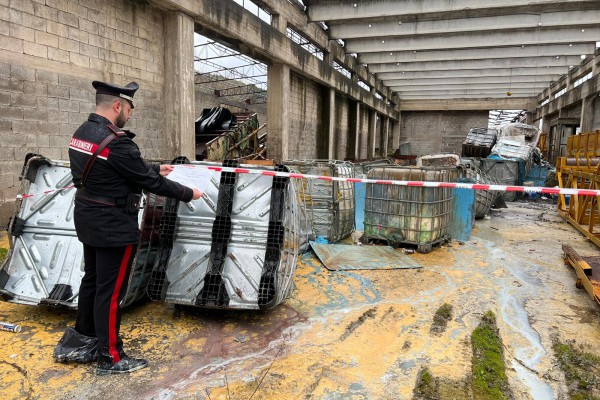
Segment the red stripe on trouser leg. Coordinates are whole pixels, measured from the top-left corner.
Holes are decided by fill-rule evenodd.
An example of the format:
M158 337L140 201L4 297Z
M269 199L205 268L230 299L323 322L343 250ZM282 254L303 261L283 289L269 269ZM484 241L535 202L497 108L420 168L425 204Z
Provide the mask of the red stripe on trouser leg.
M125 250L125 252L120 266L119 273L111 299L110 303L109 320L109 342L108 351L115 363L120 361L120 355L116 348L117 338L118 334L116 330L117 321L118 299L125 276L132 251L133 245L128 245Z

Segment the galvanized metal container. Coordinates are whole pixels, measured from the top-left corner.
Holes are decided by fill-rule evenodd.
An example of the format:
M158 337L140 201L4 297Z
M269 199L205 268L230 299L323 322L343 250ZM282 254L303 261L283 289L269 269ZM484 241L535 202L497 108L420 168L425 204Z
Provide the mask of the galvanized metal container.
M365 238L370 239L386 240L391 246L399 246L403 244L416 245L418 251L426 253L432 250L432 246L448 240L448 230L452 208L452 188L389 185L377 184L367 184L367 190L365 208ZM390 167L388 168L376 168L370 171L368 178L384 180L419 181L454 182L459 178L458 168L410 167Z
M518 159L523 160L525 168L525 175L528 173L531 167L534 148L528 144L504 138L500 138L492 150L492 154L496 154L502 157L510 159Z
M495 129L479 128L471 128L462 146L462 156L469 157L487 157L490 153L492 148L496 142L499 133Z
M475 200L474 211L476 219L480 219L489 213L491 208L497 197L500 193L496 191L484 190L475 190ZM470 182L480 184L498 184L498 181L490 176L484 173L478 168L474 168L470 169L465 169L464 175Z
M76 235L73 218L75 188L67 188L73 184L68 161L50 160L42 156L36 155L26 159L22 175L21 193L35 195L18 200L9 228L10 251L0 270L0 294L8 301L27 305L49 304L76 308L78 303L78 293L84 269L83 248ZM143 233L133 264L129 282L129 287L120 306L126 306L143 297L153 262L152 239ZM154 216L160 212L160 207L153 198L151 206L139 214L141 231L146 233L159 219L149 217L151 212Z
M519 172L519 168L518 161L508 160L486 159L481 159L481 171L496 180L499 185L513 186L518 182ZM508 192L508 191L501 194L505 201L514 201L516 198L516 192Z
M332 244L350 235L354 229L355 208L354 187L353 182L344 182L309 179L303 179L302 183L304 187L304 202L316 236L325 238ZM288 167L303 174L335 177L354 178L354 166L350 162L330 160L290 160L283 163Z
M210 308L237 309L269 309L282 302L290 292L298 255L309 245L306 218L299 200L296 181L285 178L253 174L240 174L212 171L209 185L201 199L184 204L180 203L177 210L170 209L170 214L166 214L162 221L164 237L155 265L155 272L148 288L151 298L171 303ZM194 163L197 173L203 173L201 168L215 164L207 163ZM274 169L244 166L244 168L257 170ZM288 171L284 166L278 169Z

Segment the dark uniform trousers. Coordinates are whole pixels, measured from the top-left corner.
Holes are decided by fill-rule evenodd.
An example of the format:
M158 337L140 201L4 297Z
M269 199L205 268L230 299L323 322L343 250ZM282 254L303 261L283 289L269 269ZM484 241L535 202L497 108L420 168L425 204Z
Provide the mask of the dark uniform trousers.
M75 327L77 331L87 336L97 336L98 342L101 348L107 349L114 362L118 362L123 354L123 343L118 334L120 329L121 317L119 305L127 291L128 281L133 260L137 249L137 245L130 245L118 247L97 247L84 244L84 255L85 267L84 276L81 283L78 304L79 310Z

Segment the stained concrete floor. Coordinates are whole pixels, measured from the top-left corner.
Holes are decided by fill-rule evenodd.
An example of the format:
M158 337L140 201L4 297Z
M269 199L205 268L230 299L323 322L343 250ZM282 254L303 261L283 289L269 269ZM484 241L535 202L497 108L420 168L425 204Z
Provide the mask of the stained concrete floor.
M551 335L587 344L594 353L600 354L600 309L583 290L575 288L575 272L563 264L561 243L570 243L582 255L598 255L598 249L558 216L552 204L509 203L510 208L495 212L490 220L478 221L473 238L462 246L455 242L426 254L412 254L411 259L424 268L417 270L399 270L332 272L324 269L312 253L305 254L299 263L292 297L270 312L229 312L182 308L155 303L138 304L124 311L122 331L129 354L146 356L151 367L127 376L95 377L93 365L56 365L52 359L52 349L66 327L74 322L75 313L67 310L0 303L0 320L23 325L22 333L0 332L0 390L3 399L101 399L105 398L150 399L410 399L418 371L427 365L435 376L461 380L470 372L470 335L487 309L496 313L506 353L510 383L517 399L566 399L565 379L552 358ZM445 302L454 305L454 317L445 333L437 336L429 332L435 310Z

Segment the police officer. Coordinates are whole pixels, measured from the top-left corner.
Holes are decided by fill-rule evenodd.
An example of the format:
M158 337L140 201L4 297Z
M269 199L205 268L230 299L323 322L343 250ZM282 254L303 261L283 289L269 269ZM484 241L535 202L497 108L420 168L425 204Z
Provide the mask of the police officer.
M128 280L139 237L138 220L139 202L142 190L187 202L198 199L203 195L199 190L186 187L164 178L174 167L166 165L149 165L142 159L138 146L133 142L134 134L122 130L132 113L134 95L139 86L135 82L122 86L95 81L91 84L96 90L96 110L74 133L69 146L69 156L73 181L77 189L75 200L74 220L78 239L83 243L85 268L79 292L77 321L74 328L68 328L55 349L54 356L60 362L92 362L97 360L97 375L132 372L147 366L147 360L132 358L125 354L122 340L119 335L120 321L119 305L127 290Z

